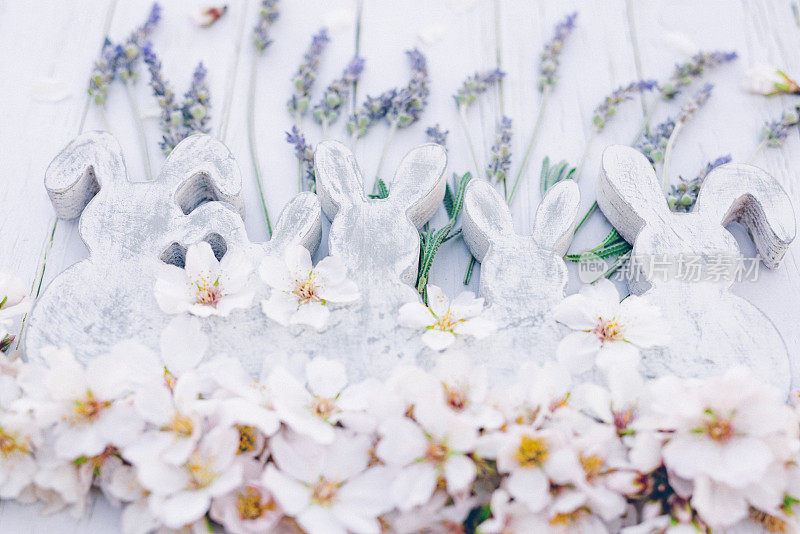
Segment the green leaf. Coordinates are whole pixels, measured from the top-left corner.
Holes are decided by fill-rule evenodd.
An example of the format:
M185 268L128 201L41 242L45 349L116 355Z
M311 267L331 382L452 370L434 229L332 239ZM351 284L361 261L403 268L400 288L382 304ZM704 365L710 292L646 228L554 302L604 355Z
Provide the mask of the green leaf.
M576 171L575 167L570 167L567 161L563 160L551 167L549 158L545 157L542 163L542 168L540 178L540 190L543 197L548 189L557 183L566 179L571 179Z
M455 203L453 191L448 181L446 184L445 195L443 201L443 203L448 214L448 217L452 218L453 214L453 208Z
M381 199L389 197L389 191L388 187L382 179L378 178L376 184L376 193L368 195L370 199L371 198L376 199Z

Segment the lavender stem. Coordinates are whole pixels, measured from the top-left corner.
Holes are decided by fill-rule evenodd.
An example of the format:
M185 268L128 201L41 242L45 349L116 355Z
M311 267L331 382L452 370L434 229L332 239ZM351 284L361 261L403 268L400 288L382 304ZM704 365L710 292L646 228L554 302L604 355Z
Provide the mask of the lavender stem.
M510 206L512 202L521 178L525 172L531 155L536 142L537 137L542 125L547 103L551 92L551 86L547 85L543 90L538 115L535 123L519 170L507 199L507 204Z
M597 131L593 129L588 139L580 159L575 169L574 176L574 180L577 184L581 176L581 174L589 153L597 134Z
M398 127L398 120L394 120L390 122L390 128L381 153L376 170L375 177L375 181L373 185L372 194L377 194L378 190L378 179L380 179L380 175L384 161L388 151L388 148Z
M142 120L139 109L133 89L133 83L129 80L125 80L124 84L133 115L141 148L146 177L149 182L153 180L150 164L150 158Z
M248 96L248 109L247 122L249 146L255 179L258 189L262 207L267 227L268 237L272 238L272 228L261 180L260 168L257 153L257 145L254 124L254 112L257 70L258 53L253 55Z
M469 147L470 152L472 156L476 172L475 177L479 179L483 176L481 171L481 167L478 160L473 141L468 128L466 113L466 105L459 105L458 107L460 123Z
M747 164L751 164L761 152L768 144L769 139L768 137L763 140L760 143L749 157L746 162Z
M679 120L676 124L669 138L665 150L662 171L662 188L665 195L668 193L669 185L669 178L668 174L669 170L669 164L677 134L679 133L685 123Z
M248 2L245 0L240 7L242 10L239 22L238 31L238 35L234 51L234 60L229 70L224 104L222 116L217 138L224 143L226 139L232 104L233 96L244 34L245 32L245 25L248 8Z

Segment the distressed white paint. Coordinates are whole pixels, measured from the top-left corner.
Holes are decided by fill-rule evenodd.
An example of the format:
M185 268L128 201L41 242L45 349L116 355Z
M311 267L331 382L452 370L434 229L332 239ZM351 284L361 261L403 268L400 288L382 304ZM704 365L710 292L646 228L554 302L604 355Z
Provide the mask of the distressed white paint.
M0 129L0 256L4 265L33 281L52 227L54 213L40 180L53 156L77 134L84 107L83 93L91 64L99 51L108 2L61 2L0 2L0 101L4 127ZM555 20L574 9L580 12L577 29L563 52L560 81L548 106L541 136L511 210L516 232L530 235L533 215L540 201L537 180L541 158L578 160L591 131L591 111L607 92L637 77L624 1L578 0L539 2L500 0L502 66L508 73L504 89L504 110L515 122L513 174L536 115L539 97L534 83L542 43L550 37ZM778 64L794 76L800 75L800 35L788 3L769 0L682 0L666 3L655 0L635 0L633 12L644 77L664 79L683 54L664 45L664 31L685 33L703 49L736 49L741 59L705 76L716 85L713 98L682 131L671 166L676 175L693 176L710 160L729 152L737 162L746 161L756 147L761 124L794 103L793 97L762 98L742 92L739 84L748 65L762 61ZM495 67L494 1L482 0L463 13L453 12L445 1L413 0L372 0L364 2L360 49L368 64L358 90L359 98L406 82L407 72L403 50L418 43L417 33L435 23L445 29L442 38L425 47L431 74L431 103L422 123L397 132L387 154L385 168L391 170L409 149L424 141L423 127L437 122L449 130L449 172L475 171L450 97L467 73ZM289 83L311 35L332 12L355 8L351 0L321 0L314 2L284 2L271 47L258 62L258 100L255 117L264 185L273 219L297 192L297 166L283 133L292 125L284 106L291 90ZM232 1L227 15L208 30L194 27L187 15L203 1L165 2L164 24L152 38L177 93L185 91L194 63L202 59L210 71L213 131L217 130L243 1ZM800 361L800 327L795 310L800 299L800 247L792 246L777 271L763 269L757 281L736 283L731 290L764 312L783 336L792 358ZM246 231L251 242L268 240L250 165L245 124L247 84L253 51L245 38L226 142L242 168ZM117 512L106 504L95 505L86 519L76 523L66 514L34 519L35 510L6 502L0 505L0 531L104 533L116 531ZM641 123L642 109L636 100L621 107L612 124L593 142L580 183L582 212L592 203L602 149L609 144L628 142ZM106 114L113 134L120 140L132 178L144 176L128 105L120 86L110 91ZM779 180L796 207L800 205L800 188L796 172L800 143L793 131L782 150L766 149L754 162ZM48 257L46 281L87 255L75 222L60 222ZM430 278L452 295L460 291L467 260L466 244L454 239L443 246ZM322 63L319 86L336 77L354 51L354 27L337 31ZM470 111L469 119L480 157L492 142L496 100L491 96ZM151 0L119 0L109 33L113 39L122 39L145 14ZM387 132L382 124L353 147L370 187ZM64 81L74 96L58 103L36 103L29 94L32 82L44 76ZM597 243L609 229L598 214L578 233L571 251L581 251ZM146 123L153 169L162 166L156 121ZM756 252L741 227L731 226L745 256ZM152 109L154 105L144 82L135 88L142 108ZM100 112L93 107L88 113L86 130L103 128ZM675 113L679 103L658 106L654 122ZM321 140L320 129L306 121L306 130L312 143ZM317 256L327 254L327 223L323 221L323 241ZM579 284L571 265L568 292L574 292ZM447 216L441 209L432 219L435 226L444 224ZM246 4L252 21L259 3L252 0ZM344 140L343 125L336 124L331 135ZM474 275L471 289L477 292L481 277Z

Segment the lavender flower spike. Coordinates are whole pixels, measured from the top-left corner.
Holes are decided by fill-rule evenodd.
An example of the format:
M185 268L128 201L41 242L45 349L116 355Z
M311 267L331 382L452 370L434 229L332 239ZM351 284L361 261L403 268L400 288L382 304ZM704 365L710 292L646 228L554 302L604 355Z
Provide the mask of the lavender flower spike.
M330 40L328 36L326 28L322 28L318 33L313 36L311 44L304 56L303 61L293 79L294 93L287 104L288 109L291 114L297 116L303 116L309 107L310 93L311 88L317 76L321 56Z
M94 65L90 78L88 91L96 105L104 105L106 100L109 85L116 76L119 59L123 53L122 48L118 45L114 45L110 40L106 38L99 58Z
M302 168L304 176L310 191L315 192L314 150L306 141L304 135L300 132L296 126L293 126L291 132L286 132L286 139L288 143L294 145L295 155Z
M800 125L800 106L797 106L784 112L780 120L766 122L764 126L763 135L765 141L769 146L776 147L782 146L789 133L790 128Z
M409 126L418 120L427 103L427 99L429 95L427 63L425 56L417 49L406 51L411 63L411 78L407 86L394 93L386 113L386 117L388 121L402 128Z
M449 130L442 130L438 124L434 125L436 126L428 127L425 132L428 142L434 143L446 147L446 141Z
M183 122L183 115L175 101L175 96L167 81L163 76L161 62L152 48L152 43L147 42L143 48L143 59L150 72L150 84L161 111L160 122L162 133L162 139L159 145L166 155L175 147L178 141L176 132Z
M122 45L122 54L119 59L119 75L123 81L135 81L137 76L136 65L141 54L142 50L161 18L161 8L158 3L154 3L151 8L149 15L145 23L132 32Z
M555 26L554 35L550 41L546 43L540 57L541 59L539 72L540 76L539 83L539 90L542 91L547 87L551 87L555 85L557 80L557 70L559 63L560 56L566 40L573 30L578 13L576 12L569 15Z
M371 126L385 117L397 91L396 88L383 93L377 97L367 96L364 103L358 107L353 115L348 120L347 127L349 135L359 138L363 137Z
M672 211L685 212L689 212L696 201L703 182L707 175L715 168L719 166L730 162L732 159L730 155L725 155L707 164L705 168L694 179L688 180L680 177L680 184L676 186L672 186L667 196L668 205Z
M474 102L480 94L484 93L492 86L501 80L505 75L505 73L496 68L495 70L480 73L476 72L465 80L454 96L457 106L468 106Z
M728 52L720 51L713 52L700 52L684 63L676 65L672 75L669 80L659 88L664 99L669 100L674 98L684 88L700 77L708 68L712 68L737 59L738 55L735 51Z
M341 77L330 84L325 91L322 100L314 107L313 112L314 119L320 124L325 124L330 125L338 118L340 108L346 102L352 88L358 80L364 67L364 61L362 57L355 56L349 63L343 72Z
M210 97L207 82L207 70L201 61L194 71L190 88L185 94L182 106L184 133L183 137L199 132L208 133L210 129L208 124L210 119L209 111L210 107Z
M272 41L269 37L269 31L273 23L277 20L279 13L277 6L279 0L262 0L258 21L254 29L253 34L254 44L259 53L263 52L269 45Z
M491 149L491 159L487 169L487 179L499 182L506 180L510 169L511 159L512 121L509 117L503 116L500 122L497 126L497 133L495 142Z
M629 85L620 87L607 96L601 104L594 110L593 123L598 132L604 129L608 121L616 112L617 106L623 102L632 99L634 95L657 88L658 84L655 80L640 80L642 81L631 82Z

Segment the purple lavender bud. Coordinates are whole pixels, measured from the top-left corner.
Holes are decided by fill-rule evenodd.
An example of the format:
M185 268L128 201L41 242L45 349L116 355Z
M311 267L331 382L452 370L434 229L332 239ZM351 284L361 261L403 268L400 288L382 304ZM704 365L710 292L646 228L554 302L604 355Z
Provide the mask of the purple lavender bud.
M312 37L311 45L303 57L303 61L293 79L294 92L287 104L288 109L291 114L297 116L302 116L307 111L309 104L311 88L317 76L321 56L330 40L328 36L326 28L322 28L319 32Z
M468 106L474 102L480 94L484 93L492 86L504 78L505 73L497 69L481 73L477 72L467 78L454 96L457 106Z
M208 124L210 119L209 108L210 110L210 96L207 81L207 70L201 61L196 67L194 71L190 88L184 95L184 99L182 104L183 122L183 138L196 132L208 133L210 129Z
M259 53L264 51L272 41L269 37L269 31L279 15L277 4L279 0L262 0L259 14L259 18L253 32L254 44Z
M716 52L700 52L695 55L686 62L681 64L677 64L669 80L659 88L663 98L668 100L673 98L694 81L701 77L706 70L735 60L738 56L736 52L714 51Z
M768 145L774 147L780 147L786 139L791 128L800 125L800 106L797 106L784 112L780 120L766 122L763 131L763 137Z
M446 148L446 141L449 130L442 130L438 123L435 126L429 127L425 131L428 142L434 143L442 146Z
M512 121L509 117L503 116L497 127L495 142L491 149L491 157L490 162L487 168L487 178L490 180L494 179L498 182L506 180L510 169L511 159Z
M154 3L144 24L133 31L121 46L122 52L119 61L119 75L123 81L135 81L137 77L136 68L142 49L156 27L161 17L161 8L158 3Z
M551 40L547 42L540 56L539 81L539 90L542 91L547 87L551 87L555 85L557 80L557 70L559 65L560 55L567 39L575 27L575 23L578 13L576 12L569 15L555 26L554 35Z
M407 86L394 93L386 113L387 120L401 128L409 126L418 120L427 103L427 99L429 95L427 63L425 56L417 49L406 51L411 63L411 78Z
M367 96L364 103L356 109L355 113L348 119L347 129L350 135L359 138L363 137L371 126L385 117L397 91L396 89L391 89L376 97Z
M106 38L102 48L100 56L94 64L92 72L90 76L88 91L96 105L104 105L106 100L109 85L112 82L116 75L119 59L123 53L122 48L118 45L114 45L110 40Z
M729 163L732 159L730 155L726 155L718 158L712 162L708 163L695 178L688 180L679 176L680 184L672 186L667 196L668 205L672 211L681 212L689 212L696 201L702 185L705 179L710 172L717 167L724 164Z
M293 126L291 132L286 132L286 139L289 144L293 145L296 158L302 167L304 176L308 185L309 191L315 191L314 151L311 146L307 143L304 135L300 132L296 126Z
M634 95L657 88L658 84L655 80L641 80L619 88L614 91L609 95L605 97L604 101L594 110L593 123L597 131L602 131L611 117L616 113L617 106L623 102L632 99Z
M364 59L356 56L349 63L339 79L333 81L326 89L322 99L313 109L313 115L316 121L320 124L324 123L330 125L338 118L340 109L346 102L352 88L357 83L364 66Z

